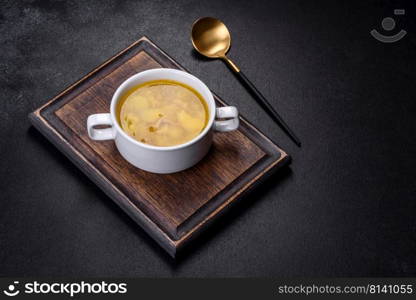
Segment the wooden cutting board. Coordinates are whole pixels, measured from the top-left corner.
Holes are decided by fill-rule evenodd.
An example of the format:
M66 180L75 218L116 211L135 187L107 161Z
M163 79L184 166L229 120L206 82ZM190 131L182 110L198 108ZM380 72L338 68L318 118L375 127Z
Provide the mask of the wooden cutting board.
M178 173L164 175L148 173L132 166L123 159L116 149L113 141L96 142L89 139L86 128L87 117L92 114L109 112L110 102L113 94L119 85L132 75L148 69L164 67L184 70L181 66L148 39L143 37L95 69L28 116L33 125L37 128L69 158L172 256L181 248L246 192L268 174L279 167L289 162L289 156L241 116L240 129L229 133L215 133L213 145L209 153L202 161L192 168ZM215 96L218 105L223 106L226 102Z

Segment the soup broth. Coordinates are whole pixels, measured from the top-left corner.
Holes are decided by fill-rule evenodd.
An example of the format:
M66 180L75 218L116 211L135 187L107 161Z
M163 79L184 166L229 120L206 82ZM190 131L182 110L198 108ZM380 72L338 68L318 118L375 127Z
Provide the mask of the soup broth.
M123 130L131 137L140 142L156 146L172 146L182 144L191 140L200 134L205 127L208 121L208 108L206 102L198 92L185 84L169 80L157 80L147 82L134 87L123 96L119 103L118 110L119 122Z

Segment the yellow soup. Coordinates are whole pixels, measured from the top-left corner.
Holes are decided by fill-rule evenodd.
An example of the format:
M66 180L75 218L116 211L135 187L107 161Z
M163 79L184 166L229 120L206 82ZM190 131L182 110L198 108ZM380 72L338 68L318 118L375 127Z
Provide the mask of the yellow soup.
M123 130L130 136L140 142L156 146L172 146L182 144L191 140L201 133L207 124L208 118L208 109L205 101L197 91L186 85L175 81L165 80L156 80L147 82L136 86L125 94L119 103L118 112L119 122Z

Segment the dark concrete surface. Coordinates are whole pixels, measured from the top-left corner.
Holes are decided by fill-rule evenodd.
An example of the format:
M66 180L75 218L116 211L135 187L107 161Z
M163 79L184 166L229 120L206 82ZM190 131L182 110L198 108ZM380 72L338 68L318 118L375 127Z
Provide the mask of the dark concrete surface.
M416 51L415 1L404 1L44 1L0 1L0 276L201 276L416 276L416 152L415 135ZM26 115L111 56L143 35L147 36L227 101L239 107L242 114L290 154L293 160L290 168L280 172L248 197L180 259L173 261L107 197L84 175L30 125ZM229 27L233 40L230 56L278 110L303 141L302 149L297 148L260 108L222 62L202 60L191 52L190 27L195 18L208 15L221 18ZM371 37L369 31L374 28L381 30L381 18L392 15L393 8L406 8L406 16L396 17L397 27L409 31L404 39L394 44L382 44Z

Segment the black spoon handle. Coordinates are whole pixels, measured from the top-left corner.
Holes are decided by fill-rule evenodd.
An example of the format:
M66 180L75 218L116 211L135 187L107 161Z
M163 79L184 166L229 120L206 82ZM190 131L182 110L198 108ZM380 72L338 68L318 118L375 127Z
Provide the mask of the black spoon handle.
M279 114L275 110L262 94L260 92L250 81L244 74L241 70L233 70L236 75L243 84L248 88L249 92L253 95L256 100L261 106L272 118L293 141L297 146L301 147L301 142L292 130L288 126Z

